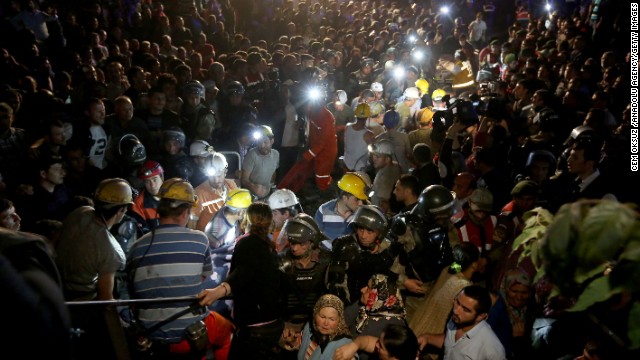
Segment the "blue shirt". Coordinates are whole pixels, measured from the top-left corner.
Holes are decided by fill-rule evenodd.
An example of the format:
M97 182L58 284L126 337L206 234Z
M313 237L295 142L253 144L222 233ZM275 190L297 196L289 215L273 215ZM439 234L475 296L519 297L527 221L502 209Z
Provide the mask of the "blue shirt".
M322 245L330 251L332 248L332 241L338 237L352 233L348 227L348 224L351 219L351 216L346 219L344 218L337 212L336 207L337 199L333 199L321 205L316 212L315 216L315 220L321 231L325 233L330 240L323 240Z
M208 239L201 231L193 230L176 225L160 225L153 231L145 235L132 245L127 264L131 266L130 275L133 274L132 299L146 299L171 297L196 296L203 288L203 279L211 275L212 267ZM146 328L173 315L189 306L190 302L149 305L139 310L138 318ZM203 319L208 314L196 315L189 313L165 325L160 329L149 336L153 339L163 339L172 343L181 341L184 336L185 328L199 319Z

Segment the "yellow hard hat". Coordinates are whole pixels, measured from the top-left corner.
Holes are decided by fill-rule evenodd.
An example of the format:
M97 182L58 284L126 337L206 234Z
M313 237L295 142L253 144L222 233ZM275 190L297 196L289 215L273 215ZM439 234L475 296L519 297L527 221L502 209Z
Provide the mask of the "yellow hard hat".
M126 180L119 178L109 178L111 179L106 179L100 182L95 192L95 200L103 203L116 205L133 204L133 199L132 190L129 184Z
M234 189L229 192L226 199L225 205L231 207L238 209L247 209L252 202L252 197L250 192L246 189L238 188L239 189Z
M376 117L382 113L384 112L384 107L381 102L375 101L370 103L369 104L370 112L370 116L372 117Z
M361 200L368 200L371 187L371 184L364 178L360 175L354 172L349 172L344 174L338 182L338 187L342 190L353 195L357 198Z
M435 89L431 96L433 100L439 101L440 100L446 95L446 92L442 89Z
M176 208L183 203L187 203L193 206L197 205L197 196L195 195L195 191L192 185L187 180L179 178L172 178L165 181L162 185L157 195L163 200L168 200L174 202Z
M421 78L417 80L416 79L415 86L424 94L428 93L429 88L429 84L427 80L423 78Z
M361 118L359 119L365 118L369 118L371 114L371 110L369 105L366 103L361 103L356 106L355 112L354 110L355 116L357 118Z
M419 114L420 114L418 121L421 125L427 125L431 123L434 113L434 112L431 108L427 107L421 109Z

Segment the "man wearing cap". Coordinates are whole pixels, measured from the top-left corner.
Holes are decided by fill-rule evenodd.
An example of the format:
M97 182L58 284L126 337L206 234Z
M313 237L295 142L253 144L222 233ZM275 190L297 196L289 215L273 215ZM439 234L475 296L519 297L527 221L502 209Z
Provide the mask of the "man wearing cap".
M375 63L373 59L369 58L363 58L360 63L360 69L350 74L348 81L347 91L350 97L355 97L361 91L369 88L373 82L373 70Z
M183 90L184 102L181 113L184 122L182 126L187 137L187 142L190 143L195 140L200 140L211 141L212 134L215 129L215 117L213 111L206 106L204 102L205 96L205 87L198 80L191 80L186 83Z
M264 199L270 194L271 190L275 183L276 171L279 165L279 152L272 148L274 141L274 135L270 127L265 125L262 125L257 127L253 137L256 143L256 147L248 151L242 164L241 181L243 187L248 189L256 199Z
M338 187L340 190L338 197L323 204L317 209L314 218L321 231L327 235L329 239L322 242L321 246L330 250L332 247L332 241L338 237L349 233L348 222L353 214L363 203L369 199L369 194L371 191L371 183L369 177L365 173L355 172L346 172L338 182Z
M487 252L491 250L493 239L494 230L497 223L497 217L492 215L493 199L492 193L487 188L477 188L471 195L468 201L470 207L465 210L463 217L454 224L457 229L458 238L462 242L470 242L477 246L483 257L486 257Z
M395 158L402 170L402 173L407 173L411 167L410 160L412 157L412 153L409 140L407 133L396 131L400 123L400 115L394 110L388 110L383 117L383 123L385 131L376 136L376 141L386 139L390 141L393 145Z
M369 146L369 153L371 157L371 161L376 172L374 179L372 188L375 193L371 200L373 204L378 206L386 212L390 211L390 199L396 182L402 173L402 169L397 162L394 162L395 152L393 143L387 139L381 139Z
M204 288L203 280L212 274L211 254L207 237L200 231L185 228L189 218L190 210L198 200L191 185L183 179L173 178L167 180L160 189L158 194L160 199L158 205L159 225L155 231L140 238L132 248L127 261L129 277L132 281L130 295L132 299L144 299L195 296ZM169 351L173 353L186 353L192 350L185 336L185 329L198 321L202 321L206 329L208 343L206 348L213 348L216 358L226 359L229 351L233 326L231 322L215 312L207 310L203 313L189 313L165 325L147 336L153 341L161 341L168 343ZM173 314L185 309L184 303L175 302L156 306L141 306L137 308L137 318L147 328L167 318L167 314Z

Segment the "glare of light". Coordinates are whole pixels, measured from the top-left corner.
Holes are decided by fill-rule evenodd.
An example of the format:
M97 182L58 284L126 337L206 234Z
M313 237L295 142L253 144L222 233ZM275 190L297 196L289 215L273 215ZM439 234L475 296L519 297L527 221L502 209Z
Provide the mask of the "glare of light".
M545 6L545 8L549 13L552 9L552 8L551 4L547 3Z
M448 6L442 6L440 9L440 13L444 14L445 15L449 14L449 10L450 10Z
M259 131L255 131L255 133L254 131L252 135L254 139L255 140L259 140L261 137L261 133Z
M399 79L401 79L405 77L405 69L402 67L397 67L393 70L393 74L394 78Z
M309 88L308 95L309 99L312 100L319 100L321 96L321 90L315 87L310 89Z
M422 51L418 50L416 51L414 51L412 55L415 60L420 61L424 59L424 53Z
M409 38L409 41L413 43L414 42L416 42L417 38L415 36L411 35Z

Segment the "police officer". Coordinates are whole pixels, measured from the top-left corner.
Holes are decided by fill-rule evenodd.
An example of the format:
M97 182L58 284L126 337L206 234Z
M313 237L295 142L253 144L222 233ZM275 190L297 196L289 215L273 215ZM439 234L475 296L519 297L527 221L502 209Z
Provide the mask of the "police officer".
M309 319L316 300L322 295L328 292L325 282L325 274L330 258L330 253L317 247L321 241L327 239L326 235L322 233L312 217L306 214L299 214L291 219L287 220L279 236L278 241L288 242L289 246L279 254L279 268L284 275L283 290L284 318L288 327L294 328L299 331Z
M452 227L450 219L455 203L455 194L441 185L432 185L423 190L418 199L418 203L410 212L398 215L391 227L390 238L396 238L401 246L398 255L393 264L391 271L398 275L398 283L404 287L405 301L408 315L413 313L424 297L431 285L438 277L442 269L452 263L452 252L448 234Z
M382 209L374 205L362 205L356 211L352 221L348 224L353 233L337 238L333 243L331 263L328 271L329 291L339 296L347 305L359 300L360 289L367 285L368 281L373 274L389 274L395 255L392 251L390 241L385 238L388 228L388 221Z

